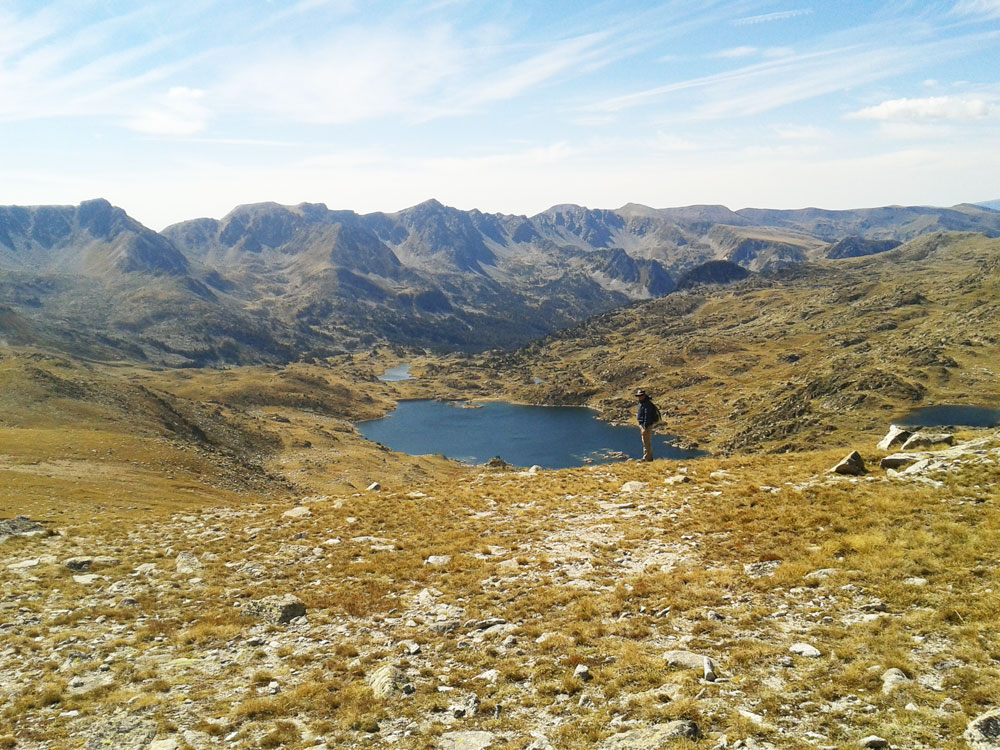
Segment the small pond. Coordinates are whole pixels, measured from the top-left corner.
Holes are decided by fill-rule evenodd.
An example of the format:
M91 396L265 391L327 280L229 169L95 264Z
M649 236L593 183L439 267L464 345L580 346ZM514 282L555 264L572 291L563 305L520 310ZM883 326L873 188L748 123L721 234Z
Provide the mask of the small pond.
M388 369L384 374L378 376L378 380L385 382L399 382L415 378L410 372L410 363L404 363Z
M358 429L367 439L381 443L396 451L414 455L441 454L466 463L479 464L497 455L515 466L537 465L550 469L575 467L590 463L603 463L641 457L642 451L638 427L615 426L597 419L594 411L586 408L523 406L499 402L476 403L423 400L400 401L397 409L385 418L358 424ZM682 459L705 455L700 451L685 451L668 444L669 436L657 435L653 437L654 457Z
M948 426L991 427L1000 426L1000 408L966 405L942 405L914 409L893 422L903 427L935 427Z

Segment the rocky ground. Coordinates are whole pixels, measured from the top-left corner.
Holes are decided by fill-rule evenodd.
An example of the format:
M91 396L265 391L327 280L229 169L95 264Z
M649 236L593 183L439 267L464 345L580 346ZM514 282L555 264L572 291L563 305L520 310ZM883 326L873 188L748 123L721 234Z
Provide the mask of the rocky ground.
M956 446L931 445L883 470L877 461L895 450L860 447L866 473L854 476L828 472L844 451L596 466L559 472L476 469L353 492L193 508L170 516L95 516L63 528L24 520L3 522L0 554L0 747L162 750L217 747L576 748L985 748L1000 747L1000 644L998 628L1000 433L962 434Z

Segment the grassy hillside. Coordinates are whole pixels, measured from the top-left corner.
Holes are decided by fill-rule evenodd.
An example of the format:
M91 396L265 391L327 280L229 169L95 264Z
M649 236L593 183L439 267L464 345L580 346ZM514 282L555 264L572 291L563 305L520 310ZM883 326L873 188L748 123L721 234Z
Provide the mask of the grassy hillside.
M918 405L948 403L995 404L1000 397L1000 333L1000 241L979 235L952 233L921 237L893 251L875 256L813 263L786 269L772 278L756 278L726 288L707 287L616 310L514 353L440 364L431 370L435 384L456 390L477 389L483 395L503 395L531 403L586 403L599 408L606 418L631 420L631 391L640 384L653 394L667 420L662 428L717 451L792 450L874 438L901 412Z

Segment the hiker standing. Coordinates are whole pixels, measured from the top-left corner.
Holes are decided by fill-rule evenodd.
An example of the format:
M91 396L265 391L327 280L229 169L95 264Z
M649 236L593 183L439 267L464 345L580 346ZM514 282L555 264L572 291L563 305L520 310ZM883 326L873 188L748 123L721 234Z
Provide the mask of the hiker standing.
M637 419L640 427L643 446L643 461L653 461L652 446L652 433L653 427L660 419L659 410L643 389L638 389L635 393L638 403Z

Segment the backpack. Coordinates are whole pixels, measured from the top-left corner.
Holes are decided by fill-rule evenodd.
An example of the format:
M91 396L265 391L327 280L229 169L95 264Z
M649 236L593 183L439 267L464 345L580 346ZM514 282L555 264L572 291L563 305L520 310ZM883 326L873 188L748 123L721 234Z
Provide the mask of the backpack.
M661 422L661 414L659 408L649 399L649 405L652 411L652 424L656 424Z

